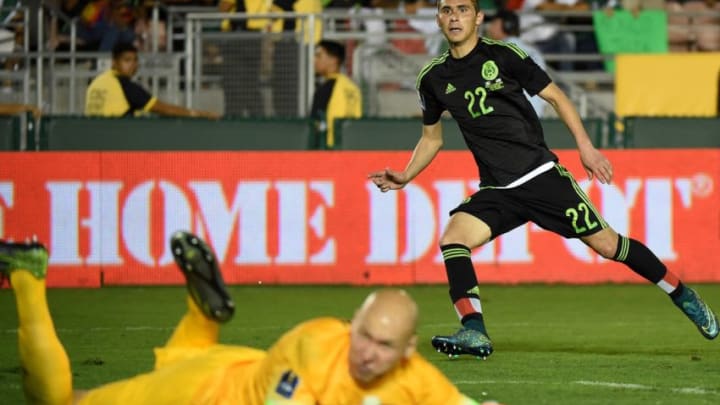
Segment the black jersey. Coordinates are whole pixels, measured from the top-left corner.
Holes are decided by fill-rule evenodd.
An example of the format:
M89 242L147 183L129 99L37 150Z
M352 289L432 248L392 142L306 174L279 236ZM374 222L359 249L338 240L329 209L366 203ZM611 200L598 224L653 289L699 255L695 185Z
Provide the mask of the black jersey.
M447 52L431 61L418 75L417 86L423 111L423 123L430 126L439 120L443 111L447 110L457 122L467 145L472 152L479 169L482 186L504 186L544 163L558 160L557 156L549 150L545 143L541 124L531 105L523 93L523 88L531 95L535 95L552 82L549 76L521 49L514 44L480 38L476 47L467 55L457 60Z

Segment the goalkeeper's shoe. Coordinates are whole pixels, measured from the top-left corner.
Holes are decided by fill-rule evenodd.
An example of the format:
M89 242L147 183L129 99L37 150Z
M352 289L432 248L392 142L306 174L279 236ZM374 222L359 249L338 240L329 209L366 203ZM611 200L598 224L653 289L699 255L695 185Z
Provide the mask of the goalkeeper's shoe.
M674 304L681 309L686 316L695 324L701 334L708 339L714 339L719 335L719 330L717 317L710 308L691 287L684 286L682 293L677 298L673 299Z
M175 260L185 277L188 290L191 297L204 314L209 318L221 323L226 322L232 318L235 309L235 305L227 290L213 250L200 238L188 232L178 231L173 234L170 241L172 252Z
M455 334L447 336L433 336L431 342L433 347L439 352L447 354L451 358L455 358L462 354L466 354L475 356L479 358L486 359L493 351L492 343L487 335L479 331L462 327Z
M45 279L47 272L48 255L46 247L34 240L23 243L16 243L0 240L0 273L4 277L9 279L11 272L18 270L25 270L30 272L36 279Z

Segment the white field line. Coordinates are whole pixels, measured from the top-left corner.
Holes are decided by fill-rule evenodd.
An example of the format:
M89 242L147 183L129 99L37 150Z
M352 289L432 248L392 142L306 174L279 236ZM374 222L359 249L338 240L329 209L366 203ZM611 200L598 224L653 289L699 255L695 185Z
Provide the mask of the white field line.
M679 394L700 395L720 395L719 391L705 389L701 387L679 387L675 388L665 387L658 387L640 384L582 380L571 381L570 384L608 388L615 389L638 390L668 391ZM543 381L521 380L478 380L476 381L464 380L454 381L456 385L480 385L485 384L489 385L496 384L523 385L566 385L566 382L553 382Z

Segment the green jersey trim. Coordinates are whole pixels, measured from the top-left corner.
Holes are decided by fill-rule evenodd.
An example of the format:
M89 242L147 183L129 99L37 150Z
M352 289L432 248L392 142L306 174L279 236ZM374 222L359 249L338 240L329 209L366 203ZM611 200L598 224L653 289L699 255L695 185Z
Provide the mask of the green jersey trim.
M417 77L416 82L416 89L419 89L422 78L435 66L444 63L449 55L449 50L437 57L432 59L428 64L423 67Z
M495 40L488 38L482 37L481 39L483 43L491 45L495 45L504 46L510 49L516 53L522 59L528 58L528 54L518 46L513 43Z

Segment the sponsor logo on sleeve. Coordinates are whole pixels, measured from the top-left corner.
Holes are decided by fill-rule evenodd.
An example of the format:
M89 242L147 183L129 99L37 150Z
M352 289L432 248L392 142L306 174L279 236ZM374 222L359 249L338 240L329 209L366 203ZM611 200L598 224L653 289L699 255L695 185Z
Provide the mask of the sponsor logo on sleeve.
M276 388L275 389L276 393L286 398L291 398L294 393L299 381L299 377L291 370L286 370L281 376L281 378Z

